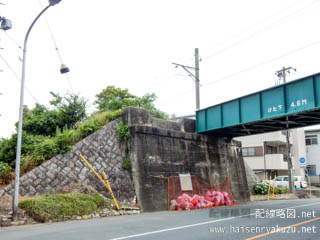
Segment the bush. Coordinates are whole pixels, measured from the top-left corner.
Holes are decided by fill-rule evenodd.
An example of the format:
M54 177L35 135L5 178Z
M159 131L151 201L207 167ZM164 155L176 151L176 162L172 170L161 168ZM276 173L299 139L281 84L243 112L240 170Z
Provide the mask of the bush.
M102 127L101 126L97 120L93 119L88 119L88 120L80 124L78 128L78 132L79 130L81 135L83 137L85 137L98 130Z
M9 166L10 165L4 162L0 162L0 181L5 184L6 184L10 183L13 178L13 173L12 168Z
M16 152L17 138L17 134L13 134L10 139L1 139L0 142L0 161L5 162L12 166L16 165L15 164ZM45 139L49 138L44 136L39 136L29 135L25 132L22 133L21 154L23 155L28 154L34 152L34 150L36 146L44 141L44 139Z
M21 156L20 165L21 170L20 173L22 175L33 169L33 168L37 166L37 163L34 156L31 154L27 155L25 155Z
M285 194L289 192L289 190L286 186L285 188L276 188L275 190L275 194Z
M81 137L76 130L68 130L66 127L62 132L58 130L57 131L55 138L53 138L59 149L58 155L59 154L64 153L72 149L72 145L74 144L81 139Z
M112 112L104 112L106 113L105 116L106 121L109 122L114 120L121 116L122 112L122 110L120 109Z
M59 149L60 150L58 145L55 140L55 139L48 138L43 141L43 142L36 145L33 155L34 155L37 165L41 164L43 161L51 158L60 153Z
M0 162L0 176L6 173L11 172L12 172L12 168L9 166L10 165L4 162Z
M268 192L268 182L263 180L260 180L260 181L255 184L254 183L253 189L255 194L259 194L266 195Z
M128 129L128 125L124 124L123 122L119 122L117 129L117 134L119 139L122 140L127 141L130 136L130 133Z
M92 195L78 194L56 194L54 195L47 195L40 198L33 199L29 200L25 200L19 203L19 207L23 209L36 221L43 222L65 216L81 216L90 214L104 207L105 207L105 199L101 196L97 194Z

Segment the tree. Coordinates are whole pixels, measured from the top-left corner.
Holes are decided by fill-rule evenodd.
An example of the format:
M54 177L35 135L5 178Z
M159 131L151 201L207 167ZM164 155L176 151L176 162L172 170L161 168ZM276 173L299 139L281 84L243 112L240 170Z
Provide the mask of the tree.
M61 129L65 127L72 128L76 122L83 120L86 116L86 105L87 101L83 98L73 94L67 94L66 96L62 97L58 94L50 92L54 99L49 103L55 108L51 110L44 106L45 105L36 104L36 107L31 110L27 110L25 107L23 122L23 129L27 134L36 135L55 136L57 127Z
M98 109L101 111L107 111L105 110L113 111L118 110L124 108L128 106L137 106L136 97L137 99L137 97L129 93L127 89L124 89L116 88L113 86L108 86L108 87L98 94L96 96L97 100L94 103L98 105Z
M56 129L58 125L59 127L59 120L58 111L54 110L50 110L43 105L37 104L36 105L34 109L30 110L24 114L23 123L23 129L27 134L36 135L48 135L52 136L55 135Z
M77 95L68 93L66 96L62 97L55 93L51 92L49 93L55 98L49 103L52 105L56 107L56 111L58 112L58 123L59 127L63 127L67 126L68 128L72 128L76 122L83 120L86 116L86 110L87 100L82 97L80 97Z
M97 99L95 102L98 106L99 111L113 111L121 109L130 106L142 108L150 111L153 116L159 118L168 119L168 115L161 111L156 108L154 104L156 100L156 96L154 93L150 94L148 93L141 97L136 96L130 93L129 93L127 89L116 88L113 86L109 86L100 93L96 95Z
M148 93L141 97L138 97L137 99L138 105L139 107L150 111L152 115L153 116L157 118L166 119L168 119L169 118L167 114L161 111L155 107L154 102L155 102L157 98L155 94L154 93L150 94Z

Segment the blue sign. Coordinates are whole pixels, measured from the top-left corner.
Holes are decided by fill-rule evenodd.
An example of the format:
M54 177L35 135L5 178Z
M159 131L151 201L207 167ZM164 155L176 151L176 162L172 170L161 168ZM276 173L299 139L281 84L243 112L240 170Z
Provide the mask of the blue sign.
M306 163L306 159L303 157L302 156L299 160L300 163L302 164Z

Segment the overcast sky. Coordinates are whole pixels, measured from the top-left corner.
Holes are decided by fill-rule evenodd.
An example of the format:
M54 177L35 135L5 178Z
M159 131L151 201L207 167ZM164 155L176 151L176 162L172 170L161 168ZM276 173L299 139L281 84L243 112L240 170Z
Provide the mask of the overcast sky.
M213 105L273 86L276 79L275 72L284 66L297 68L297 72L293 72L287 79L291 80L319 72L320 40L320 0L226 0L222 1L210 0L119 0L115 1L97 0L62 0L59 4L50 8L34 27L30 35L27 54L25 104L32 108L36 102L47 105L51 98L50 91L57 92L63 95L69 91L87 98L92 105L96 94L109 85L127 89L138 96L154 92L158 98L156 104L158 108L170 114L182 115L195 114L195 91L194 82L182 68L174 68L171 62L194 66L194 47L199 48L200 58L201 108ZM1 0L0 15L12 20L13 28L5 32L0 30L0 60L0 115L0 137L9 137L15 130L14 123L18 121L20 89L21 64L23 39L30 24L43 7L48 3L44 0L26 0ZM48 21L63 61L71 69L67 77L59 74L60 61L45 19ZM91 112L96 106L90 106ZM3 58L10 65L9 69Z

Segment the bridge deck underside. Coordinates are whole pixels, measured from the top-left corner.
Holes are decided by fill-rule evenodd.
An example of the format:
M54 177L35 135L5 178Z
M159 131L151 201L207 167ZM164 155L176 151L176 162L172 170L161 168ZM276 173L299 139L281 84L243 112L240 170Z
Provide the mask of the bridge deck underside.
M204 133L204 134L209 135L228 137L232 137L245 136L255 134L265 133L269 132L278 131L295 128L304 127L320 124L320 109L316 109L318 110L302 112L287 116L279 117L270 119L262 120L255 122L248 123L217 129L211 130Z

